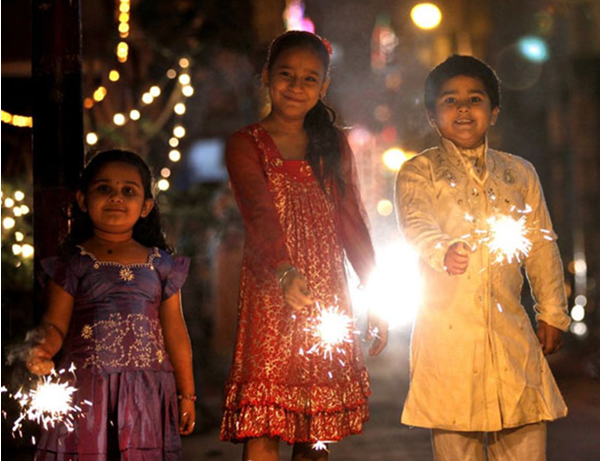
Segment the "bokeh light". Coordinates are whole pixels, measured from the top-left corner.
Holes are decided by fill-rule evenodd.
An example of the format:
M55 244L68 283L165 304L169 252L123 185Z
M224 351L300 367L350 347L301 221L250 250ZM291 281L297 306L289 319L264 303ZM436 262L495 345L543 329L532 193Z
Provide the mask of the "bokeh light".
M429 3L422 3L414 6L411 11L410 15L412 20L417 27L427 30L437 27L441 22L442 18L442 14L439 8L435 4Z
M532 36L527 36L520 39L518 43L519 49L522 54L525 58L529 60L537 63L541 63L547 61L549 57L549 51L546 42L542 39L538 37Z
M377 212L382 216L388 216L393 213L394 207L391 201L386 199L381 199L377 204Z

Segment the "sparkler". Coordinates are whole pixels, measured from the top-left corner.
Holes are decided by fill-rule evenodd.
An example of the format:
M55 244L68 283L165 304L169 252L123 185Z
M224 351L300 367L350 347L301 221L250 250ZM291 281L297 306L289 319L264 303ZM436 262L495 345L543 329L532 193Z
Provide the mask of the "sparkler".
M345 355L345 350L341 347L345 343L351 343L355 332L353 328L354 321L351 317L340 311L339 306L332 306L324 308L317 304L318 313L315 317L308 319L309 326L304 330L310 332L315 340L315 344L305 353L310 354L317 354L321 355L325 358L333 359L333 353L336 352ZM343 360L339 359L339 362L344 366Z
M318 440L312 445L312 449L316 451L321 451L323 450L329 452L327 445L329 443L335 443L331 441L322 441Z
M487 222L490 226L489 231L489 236L485 238L490 252L494 257L494 261L501 264L505 260L509 264L516 260L520 263L522 258L527 256L532 247L532 243L528 236L530 230L527 226L525 214L518 219L515 219L509 216L501 215L489 218Z
M81 413L82 409L73 402L74 393L78 390L67 382L61 382L61 376L66 370L57 371L53 370L50 375L42 377L35 388L25 393L21 387L12 397L21 405L21 414L15 421L13 427L13 433L20 432L24 420L33 421L47 429L63 422L69 432L73 431L75 417ZM72 365L68 371L73 373L76 368ZM85 400L81 403L91 405L90 401Z

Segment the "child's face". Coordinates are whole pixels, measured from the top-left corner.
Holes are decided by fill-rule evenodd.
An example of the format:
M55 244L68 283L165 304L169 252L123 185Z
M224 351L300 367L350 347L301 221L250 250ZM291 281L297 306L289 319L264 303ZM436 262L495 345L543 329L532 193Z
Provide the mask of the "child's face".
M76 198L82 211L87 212L92 222L94 229L111 234L118 234L130 232L140 217L148 216L153 207L154 203L153 199L145 199L141 175L136 167L127 163L113 162L102 166L94 177L85 193L78 191Z
M323 63L319 57L312 50L303 47L289 48L280 54L270 70L263 71L263 83L268 87L273 111L284 118L291 119L303 119L308 112L315 106L320 97L324 96L329 83Z
M442 136L448 139L461 148L475 148L483 143L489 127L496 123L499 107L491 108L491 102L484 85L479 79L460 75L447 80L441 88L435 102L435 112L429 112L429 118L436 125Z

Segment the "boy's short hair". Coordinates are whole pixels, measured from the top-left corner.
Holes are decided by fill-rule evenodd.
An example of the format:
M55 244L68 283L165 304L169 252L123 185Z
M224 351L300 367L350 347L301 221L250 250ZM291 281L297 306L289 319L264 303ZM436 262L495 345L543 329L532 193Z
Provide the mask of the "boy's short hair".
M451 56L432 70L427 77L425 83L425 104L428 111L435 112L435 102L441 88L446 81L454 77L462 75L472 77L480 80L484 85L491 102L492 109L500 106L500 97L499 80L495 72L484 62L472 56L456 55Z

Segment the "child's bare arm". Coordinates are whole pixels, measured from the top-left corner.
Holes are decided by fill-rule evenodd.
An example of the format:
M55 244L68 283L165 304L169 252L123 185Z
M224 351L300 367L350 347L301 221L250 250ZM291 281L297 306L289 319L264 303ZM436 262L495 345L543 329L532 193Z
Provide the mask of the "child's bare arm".
M187 435L192 432L195 424L195 414L194 397L195 390L193 373L191 344L183 316L179 291L160 304L160 317L166 349L173 367L179 396L180 426L179 430L182 435Z
M39 333L39 338L35 338L36 344L31 348L26 365L29 371L34 374L43 375L50 373L54 366L52 358L60 349L69 326L73 309L74 299L71 295L54 282L50 281L48 285L46 294L47 304L47 309L43 317L42 324L36 329Z

